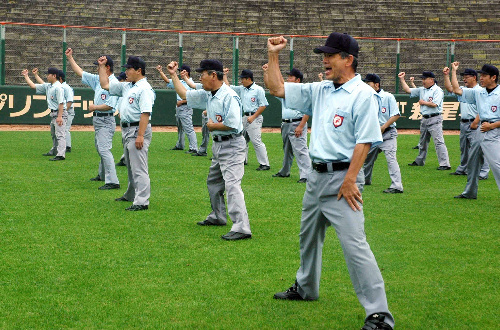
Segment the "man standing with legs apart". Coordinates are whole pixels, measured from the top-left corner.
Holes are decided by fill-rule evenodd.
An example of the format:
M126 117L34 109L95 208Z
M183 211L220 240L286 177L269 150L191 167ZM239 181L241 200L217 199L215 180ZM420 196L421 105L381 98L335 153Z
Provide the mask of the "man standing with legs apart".
M225 226L227 221L226 208L223 191L227 191L228 212L233 222L231 230L220 238L227 240L238 240L251 238L251 231L243 192L241 188L241 181L244 173L245 141L241 133L243 129L240 99L234 91L223 82L223 64L217 60L203 60L196 71L201 73L200 79L204 90L187 90L177 76L176 71L178 66L178 62L171 62L167 68L176 90L177 94L188 102L189 107L201 109L206 108L209 119L206 127L212 132L214 142L212 148L213 157L207 180L207 185L211 201L212 211L204 221L197 223L202 226Z
M105 181L104 185L98 188L100 190L119 189L120 187L116 172L115 164L113 156L111 152L113 136L116 128L116 121L114 117L114 109L117 104L118 98L110 96L108 91L101 88L98 75L89 73L82 70L73 58L73 50L69 47L66 51L67 58L74 72L82 78L82 83L91 87L94 91L94 104L89 106L89 110L93 112L93 124L95 132L95 146L100 158L98 173L96 177L91 179L91 181ZM113 62L109 56L106 56L107 60L106 71L110 80L117 80L113 73ZM95 66L99 63L94 62Z
M139 57L130 56L127 61L126 68L127 82L119 82L115 79L110 78L108 72L107 57L103 56L98 59L100 86L105 90L109 90L110 94L123 98L120 107L120 115L122 131L122 139L124 147L125 161L128 172L128 185L127 190L122 197L116 199L116 201L133 201L132 205L125 209L131 211L147 210L149 205L150 191L150 180L148 170L148 151L152 136L152 131L150 119L155 99L155 93L145 76L146 63Z
M433 72L429 71L424 71L421 77L423 86L418 88L410 88L405 80L405 72L398 73L402 88L405 92L410 93L410 97L419 97L420 111L422 117L420 127L421 134L419 144L419 153L414 162L407 165L411 166L424 166L431 135L433 137L436 151L439 163L437 170L451 170L448 154L443 135L442 125L443 119L441 114L442 112L444 94L441 88L435 83L435 76Z
M382 143L376 146L372 146L366 158L364 166L365 181L365 185L370 185L372 177L373 167L379 153L384 152L387 161L389 173L392 182L390 187L382 192L387 193L403 193L403 188L400 169L396 156L397 148L397 137L396 122L400 116L399 109L395 97L390 93L384 91L380 86L381 78L375 74L367 74L364 80L367 84L375 90L378 103L378 118L383 139Z
M59 80L59 70L55 68L49 68L47 72L47 79L48 83L36 84L32 82L28 75L28 70L26 69L21 72L30 88L36 89L36 94L46 94L47 103L50 110L51 123L50 123L53 145L50 151L42 155L47 156L56 156L48 160L54 161L65 160L66 144L65 136L66 130L67 113L65 109L65 104L64 91Z
M361 192L364 184L363 164L371 145L383 142L377 116L378 108L373 89L363 83L360 76L356 72L359 48L356 40L347 34L333 33L327 39L325 45L313 50L317 53L322 53L326 80L307 84L283 83L279 67L279 52L286 46L287 40L282 37L268 38L268 80L267 85L272 95L284 98L286 107L303 111L312 117L310 152L314 170L309 175L303 201L300 237L300 254L301 264L296 276L296 282L289 290L275 294L274 299L301 300L318 300L321 271L322 248L327 227L333 226L341 243L351 280L359 300L366 312L364 329L393 329L394 320L388 308L383 279L374 256L366 240Z
M485 158L488 162L492 171L498 187L500 191L500 87L498 83L499 69L492 65L484 65L480 71L480 83L483 88L479 89L469 88L460 88L458 82L456 75L459 66L459 62L453 62L452 67L451 82L454 93L461 96L461 101L476 105L478 114L470 126L472 130L476 130L470 150L470 154L467 165L467 183L464 192L454 198L473 199L477 198L479 174Z

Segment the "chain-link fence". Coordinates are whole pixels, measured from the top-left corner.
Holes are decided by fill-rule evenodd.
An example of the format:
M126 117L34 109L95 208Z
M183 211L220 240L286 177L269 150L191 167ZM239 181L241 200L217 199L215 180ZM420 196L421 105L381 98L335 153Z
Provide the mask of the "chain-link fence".
M220 59L225 67L232 69L229 78L232 83L238 83L237 73L244 69L252 69L257 84L263 85L261 66L267 62L267 53L266 44L268 36L262 35L198 33L184 33L155 30L114 29L8 24L2 24L2 60L0 74L0 83L11 85L24 85L25 81L21 75L22 69L38 67L42 73L50 66L66 69L68 82L75 87L84 87L79 78L74 75L70 67L66 67L64 48L71 47L74 51L74 58L83 70L90 72L97 72L93 62L101 55L110 55L115 61L115 73L120 72L120 66L129 55L141 56L147 63L146 74L153 88L161 88L165 86L156 70L157 65L165 66L172 60L180 61L194 68L198 67L200 61L207 58ZM468 67L478 69L484 64L500 65L500 42L436 40L408 40L359 38L360 54L358 72L363 75L367 73L377 73L382 79L382 86L386 91L398 92L397 71L405 71L408 76L418 77L424 69L434 71L438 78L438 82L442 82L441 69L455 59L461 62L461 68ZM313 48L323 44L325 39L317 37L295 36L289 39L289 47L280 56L281 69L285 74L292 65L304 72L304 82L318 81L318 73L323 72L322 57L312 52ZM193 79L198 79L193 69ZM420 80L416 79L417 86Z

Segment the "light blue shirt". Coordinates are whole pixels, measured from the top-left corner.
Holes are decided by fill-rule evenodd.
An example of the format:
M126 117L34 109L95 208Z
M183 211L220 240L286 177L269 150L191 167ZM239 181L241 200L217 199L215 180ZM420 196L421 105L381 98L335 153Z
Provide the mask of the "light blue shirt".
M187 90L192 90L192 88L182 79L180 79L180 81L184 86L186 89ZM172 80L170 80L168 84L166 86L171 89L175 89L175 87ZM176 93L177 97L177 101L182 101L183 99L177 94ZM189 78L190 82L194 83L195 82L191 79L193 78Z
M135 83L129 82L120 82L116 79L110 80L109 85L109 91L111 95L122 97L122 100L119 106L120 108L120 114L121 122L126 123L139 122L142 113L149 113L151 118L152 110L156 96L154 91L149 83L148 83L146 78L143 78Z
M269 106L268 102L265 96L265 92L263 88L254 83L247 88L243 86L231 86L232 89L238 94L241 99L242 104L243 108L243 112L248 112L255 113L259 107L264 106Z
M437 107L431 107L423 105L420 106L420 113L423 115L430 115L436 113L442 113L443 105L444 94L441 88L435 84L428 89L423 87L414 88L410 88L411 91L410 96L413 97L418 97L422 100L427 102L431 102L437 105Z
M373 89L362 81L360 75L357 75L336 90L332 81L327 80L311 83L285 83L285 107L295 109L312 116L312 125L309 150L311 159L315 162L351 162L355 144L368 143L375 145L382 142L382 136L378 122L378 105Z
M64 91L60 82L56 81L55 83L51 84L52 83L35 84L36 88L36 94L46 94L46 98L49 109L54 110L58 110L59 104L63 104L63 107L65 110L66 102L64 95Z
M457 98L460 103L461 120L462 119L475 119L478 113L477 109L475 104L471 104L464 101L463 100L461 95L457 95ZM477 84L471 89L475 89L480 90L483 88L478 84ZM467 87L460 87L462 89Z
M461 100L471 104L475 104L481 121L493 121L495 122L500 120L500 85L498 85L491 93L487 94L486 88L482 87L478 89L472 88L468 88L462 87L462 93Z
M72 102L71 108L67 109L69 111L73 111L74 109L73 103L74 101L74 91L72 87L70 86L65 82L64 81L61 85L64 91L64 95L66 102Z
M105 104L113 108L109 110L105 111L96 111L105 113L114 112L113 110L117 105L118 98L116 97L110 96L110 92L101 88L99 79L99 75L95 74L91 74L84 71L82 75L82 83L87 85L93 89L95 93L94 94L94 105L100 105ZM118 81L112 73L109 77L109 82L114 81Z
M191 90L186 92L186 98L188 106L192 108L206 109L209 118L215 123L220 123L233 129L224 131L215 130L211 132L214 135L227 135L240 133L243 129L241 103L241 101L237 93L224 83L223 83L214 96L210 91L200 90Z
M277 99L281 102L282 108L282 119L298 119L303 117L303 113L297 110L290 109L285 106L285 103L283 98L277 97Z
M392 116L401 115L395 98L391 93L387 92L386 93L383 89L379 89L381 90L375 94L377 98L379 106L378 118L380 126L384 125ZM397 127L395 122L389 126L392 127Z

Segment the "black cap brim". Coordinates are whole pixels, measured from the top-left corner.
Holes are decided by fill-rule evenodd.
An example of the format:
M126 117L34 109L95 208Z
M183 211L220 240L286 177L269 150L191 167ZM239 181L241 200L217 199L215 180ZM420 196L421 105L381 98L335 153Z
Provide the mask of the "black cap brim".
M313 50L315 54L326 53L333 54L340 53L341 51L341 50L334 48L326 46L321 46L319 47L318 47Z

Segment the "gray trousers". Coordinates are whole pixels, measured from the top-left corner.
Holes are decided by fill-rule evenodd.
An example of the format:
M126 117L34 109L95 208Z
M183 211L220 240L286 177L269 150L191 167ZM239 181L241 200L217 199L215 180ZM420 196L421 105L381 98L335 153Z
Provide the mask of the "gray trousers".
M297 138L295 135L295 130L300 123L300 121L290 123L284 122L281 125L281 132L283 143L283 149L284 155L282 167L278 173L286 176L290 174L290 170L293 163L294 156L295 156L299 170L300 179L307 178L308 173L312 170L307 143L307 122L305 125L301 136Z
M194 130L192 119L193 109L184 104L176 108L176 123L178 131L178 140L175 147L179 148L184 149L185 144L185 140L184 133L187 135L189 143L189 150L197 150L197 139L196 134Z
M144 135L144 141L142 149L137 149L135 143L139 126L126 127L122 127L122 139L124 147L125 162L127 167L128 175L128 185L127 190L124 194L123 197L130 201L133 201L133 205L149 205L150 191L150 180L148 170L148 151L152 136L152 129L149 123Z
M99 117L94 115L93 120L93 124L95 132L95 146L100 158L99 168L98 170L100 178L105 181L105 183L119 184L119 181L117 177L114 159L113 155L111 151L112 147L112 142L116 127L116 122L114 116Z
M207 126L208 120L208 116L203 114L202 115L202 141L200 146L198 150L199 153L205 152L206 154L210 138L210 131L209 131Z
M419 153L415 161L419 165L424 165L427 154L428 147L431 136L434 140L435 148L439 164L439 166L450 166L448 154L443 135L442 124L442 115L429 118L422 118L420 125L420 132L421 132L419 144Z
M66 129L67 113L68 112L64 111L62 117L63 123L60 127L56 122L57 114L55 116L51 116L51 124L50 122L51 135L53 144L51 150L48 152L54 155L59 156L65 157L66 147Z
M484 133L478 128L477 130L473 130L474 138L469 151L469 157L467 165L467 183L464 191L462 194L470 198L477 198L479 174L485 159L487 160L489 164L497 184L499 191L500 189L500 128L497 128Z
M74 119L75 114L74 109L70 109L68 112L68 117L66 123L66 147L70 147L71 149L71 135L70 131L73 119Z
M360 303L365 309L367 316L374 313L385 313L387 324L394 325L393 316L389 313L383 279L374 256L366 239L364 228L364 216L363 211L353 211L344 198L337 200L337 194L344 180L347 170L328 173L319 173L313 170L308 176L306 190L303 200L300 235L300 256L301 264L296 276L299 294L306 299L317 299L319 295L319 289L322 261L322 251L326 230L330 226L334 227L341 245L351 280ZM357 177L356 182L359 189L363 191L364 175L362 169Z
M227 223L226 208L224 197L224 190L227 194L228 206L228 212L233 224L231 230L239 233L251 234L250 225L243 192L241 188L241 183L244 173L244 160L246 143L243 137L239 136L225 141L217 142L213 142L212 149L213 157L209 172L207 179L207 184L212 210L206 219L212 223L223 224Z
M475 130L470 129L470 123L460 122L460 149L461 155L460 164L455 171L457 173L466 174L467 164L469 156L469 150L472 144L472 141L475 135L476 137ZM482 178L487 178L489 171L489 166L487 161L485 161L481 169L479 176Z
M391 188L397 189L402 191L403 189L399 164L398 164L396 155L397 149L397 130L395 128L384 131L383 135L383 142L380 144L375 146L370 149L365 161L364 166L365 182L371 182L372 179L373 167L379 153L384 152L387 162L389 174L391 181L390 189Z
M244 130L243 129L245 139L247 144L246 148L245 159L246 163L248 160L248 142L251 141L254 147L256 154L257 159L260 164L269 166L269 161L268 159L266 147L261 138L261 132L263 120L263 115L259 115L250 125L247 120L248 116L244 116L242 118Z

